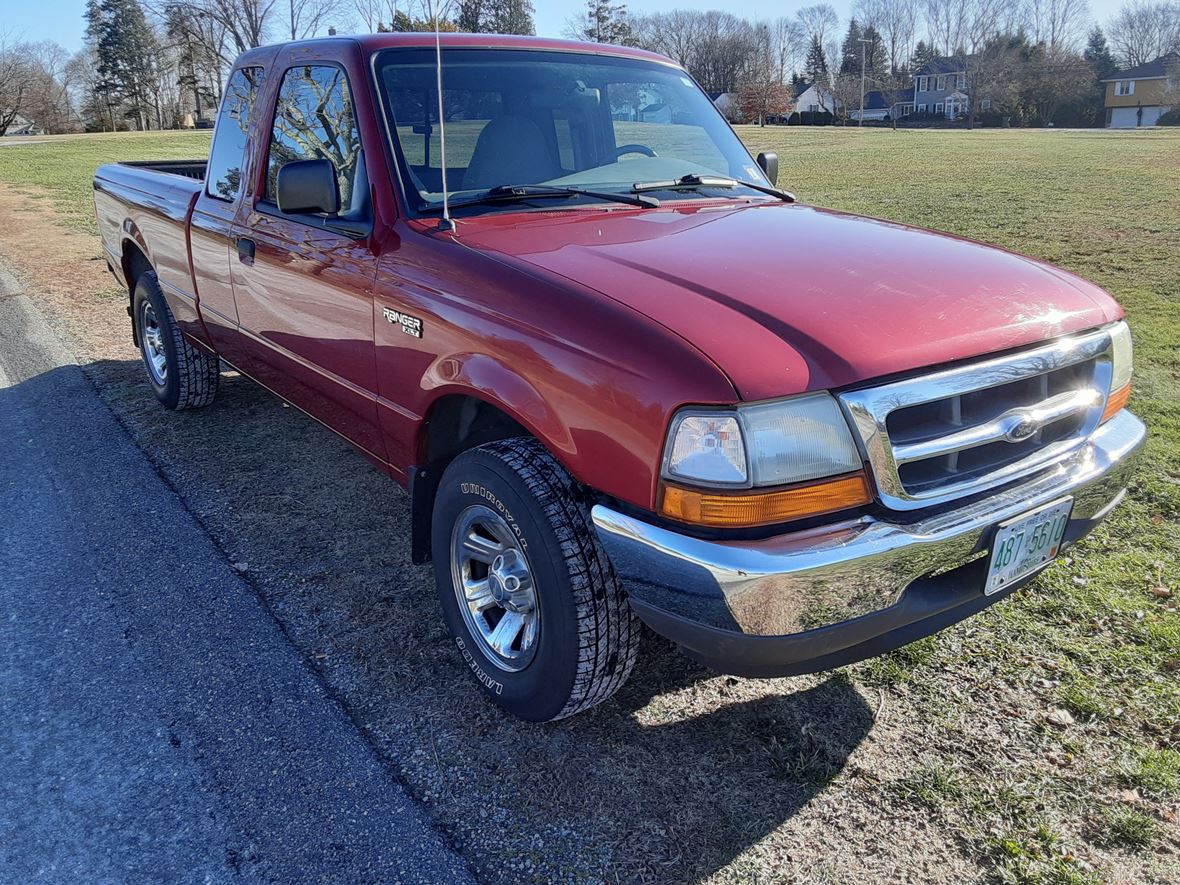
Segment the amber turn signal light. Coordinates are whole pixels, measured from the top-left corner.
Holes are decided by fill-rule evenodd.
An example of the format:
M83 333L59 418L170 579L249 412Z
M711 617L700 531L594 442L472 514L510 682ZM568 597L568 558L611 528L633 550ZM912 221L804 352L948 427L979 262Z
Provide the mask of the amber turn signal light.
M1109 396L1100 423L1105 422L1114 416L1127 405L1131 391L1131 383L1127 383L1122 387L1112 392Z
M737 492L699 491L671 485L662 486L661 512L664 516L683 522L715 527L750 527L777 523L807 517L821 515L870 503L872 499L867 480L862 471L816 482L810 482L768 492L741 491Z

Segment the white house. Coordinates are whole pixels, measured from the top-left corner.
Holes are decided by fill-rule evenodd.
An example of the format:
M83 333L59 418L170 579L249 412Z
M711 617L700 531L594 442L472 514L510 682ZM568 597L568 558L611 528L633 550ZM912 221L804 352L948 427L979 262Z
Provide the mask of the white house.
M44 134L44 130L36 124L17 114L12 121L4 134L7 136L19 136L40 135Z
M824 113L835 114L840 106L837 100L831 91L820 84L803 82L796 85L795 92L795 110L800 113Z

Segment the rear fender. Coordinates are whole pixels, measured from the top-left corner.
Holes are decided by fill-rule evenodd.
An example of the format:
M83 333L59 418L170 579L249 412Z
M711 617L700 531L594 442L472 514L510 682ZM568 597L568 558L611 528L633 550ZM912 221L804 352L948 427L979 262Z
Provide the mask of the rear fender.
M133 307L135 287L139 277L145 272L154 267L146 241L136 223L128 217L123 224L123 237L121 241L121 249L120 268L122 272L122 280L128 291L127 311L132 323L132 342L138 347L140 343L138 329L135 322Z

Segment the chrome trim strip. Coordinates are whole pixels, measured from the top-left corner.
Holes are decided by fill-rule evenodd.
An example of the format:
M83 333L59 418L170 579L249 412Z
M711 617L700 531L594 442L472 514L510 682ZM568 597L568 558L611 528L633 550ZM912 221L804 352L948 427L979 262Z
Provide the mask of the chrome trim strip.
M602 505L592 507L592 519L616 571L631 595L644 603L706 625L750 635L786 635L865 615L892 605L911 582L920 577L951 570L984 555L995 525L1067 495L1074 496L1073 520L1095 520L1107 514L1130 478L1134 456L1146 438L1146 427L1125 409L1101 427L1080 450L1026 482L1008 487L957 508L902 523L866 517L756 541L708 541L655 526Z
M1077 449L1098 426L1111 378L1111 333L1109 327L1096 331L1065 337L1027 351L993 358L871 388L842 392L838 397L866 459L871 465L881 502L893 510L912 510L948 502L1017 479L1041 469ZM927 443L893 446L886 422L892 411L996 387L1092 360L1097 361L1090 388L1099 395L1089 407L1078 434L1043 447L1029 457L990 472L912 494L903 485L898 471L899 465L922 458L915 447L948 443L948 435Z

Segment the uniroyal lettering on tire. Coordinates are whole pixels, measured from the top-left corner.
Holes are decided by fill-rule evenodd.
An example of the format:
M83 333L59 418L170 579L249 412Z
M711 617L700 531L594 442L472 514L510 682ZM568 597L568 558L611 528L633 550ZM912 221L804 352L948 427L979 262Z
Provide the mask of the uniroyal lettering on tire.
M463 662L489 697L510 712L533 721L557 719L586 710L614 694L630 675L638 650L639 626L593 528L577 484L538 441L528 438L517 438L487 444L461 454L444 472L436 500L432 531L433 558L439 597L447 623ZM534 649L526 665L510 670L510 661L499 655L460 607L470 598L464 595L475 585L482 595L482 577L465 568L454 567L454 533L461 518L467 526L471 512L497 516L511 530L511 539L522 553L527 551L528 577L532 581L539 625Z

